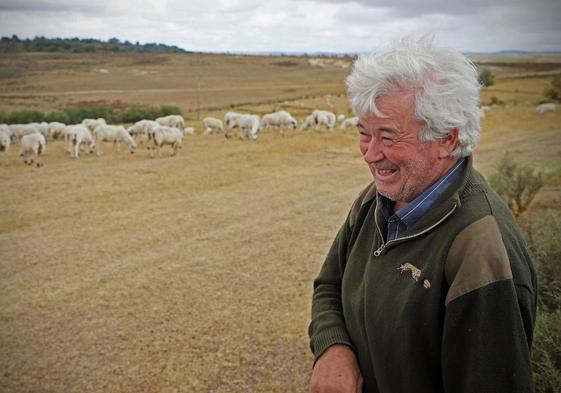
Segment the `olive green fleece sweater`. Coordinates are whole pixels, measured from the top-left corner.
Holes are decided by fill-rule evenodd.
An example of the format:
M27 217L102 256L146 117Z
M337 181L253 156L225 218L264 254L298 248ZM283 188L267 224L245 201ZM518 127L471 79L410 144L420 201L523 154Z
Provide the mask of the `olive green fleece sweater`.
M339 343L349 345L357 356L364 380L364 392L400 393L409 392L492 393L533 392L530 354L536 310L537 288L536 276L523 240L507 207L473 168L471 157L461 178L446 191L429 212L397 240L384 243L385 221L376 204L376 192L373 183L361 193L340 230L314 283L312 318L309 328L312 351L316 359L331 345Z

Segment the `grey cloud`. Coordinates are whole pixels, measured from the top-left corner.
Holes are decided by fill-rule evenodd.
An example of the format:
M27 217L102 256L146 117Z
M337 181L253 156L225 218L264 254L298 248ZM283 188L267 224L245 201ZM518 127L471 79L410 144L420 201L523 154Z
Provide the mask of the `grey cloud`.
M79 12L87 14L101 14L106 10L106 6L100 2L88 1L68 1L46 0L31 0L27 1L15 0L2 0L0 3L0 11L17 11L32 12L36 11L41 12Z
M552 7L556 7L559 2L558 0L498 0L494 1L488 0L466 0L462 1L440 0L426 0L426 1L412 0L314 0L317 2L344 4L353 3L360 4L369 8L387 8L393 16L406 18L431 14L435 14L456 15L460 16L484 12L488 7L495 6L508 6L516 9L523 5L530 5L543 4Z

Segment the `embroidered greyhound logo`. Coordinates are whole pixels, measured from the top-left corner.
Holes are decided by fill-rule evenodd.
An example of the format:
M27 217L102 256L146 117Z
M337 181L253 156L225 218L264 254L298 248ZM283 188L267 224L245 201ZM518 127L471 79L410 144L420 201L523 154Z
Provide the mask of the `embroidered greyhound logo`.
M422 272L422 271L409 262L403 264L397 269L401 271L401 273L408 271L412 272L411 273L412 278L417 282L419 278ZM423 282L423 287L426 288L430 288L430 283L426 278Z

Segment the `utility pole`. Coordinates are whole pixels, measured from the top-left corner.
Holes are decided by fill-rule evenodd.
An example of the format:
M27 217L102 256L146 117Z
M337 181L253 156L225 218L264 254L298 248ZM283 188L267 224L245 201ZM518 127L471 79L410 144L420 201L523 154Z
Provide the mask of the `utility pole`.
M200 73L197 77L197 89L196 100L197 116L197 120L200 120L200 92L201 76Z

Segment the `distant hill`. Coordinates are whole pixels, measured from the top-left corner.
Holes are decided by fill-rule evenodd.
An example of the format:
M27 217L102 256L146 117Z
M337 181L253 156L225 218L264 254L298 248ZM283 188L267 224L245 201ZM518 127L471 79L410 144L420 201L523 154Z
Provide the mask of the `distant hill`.
M159 43L152 43L140 44L139 42L133 43L126 41L121 42L118 38L112 38L106 41L90 38L48 38L41 36L30 39L20 39L16 34L11 37L2 37L0 40L0 53L31 52L63 52L70 53L103 52L122 52L145 53L189 53L189 52L176 46L171 46Z

